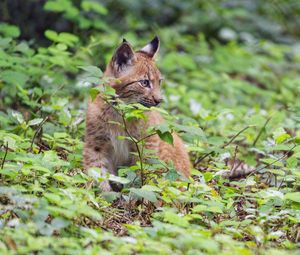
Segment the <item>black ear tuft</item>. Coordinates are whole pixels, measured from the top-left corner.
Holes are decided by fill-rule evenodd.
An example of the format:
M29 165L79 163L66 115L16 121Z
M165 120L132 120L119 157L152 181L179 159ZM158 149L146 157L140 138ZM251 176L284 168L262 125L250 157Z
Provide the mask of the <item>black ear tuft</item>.
M123 43L126 42L128 41L124 38L123 39Z
M153 49L155 52L156 54L157 49L158 51L160 41L159 40L158 36L153 37L155 38L149 43L152 45Z
M134 59L135 59L135 55L133 50L128 42L124 39L123 38L123 43L118 47L112 59L113 65L117 68L118 72L121 68L122 69L128 65L131 65Z
M153 58L158 51L159 49L160 42L158 36L155 36L152 41L145 46L139 51L142 52L146 54L150 57Z

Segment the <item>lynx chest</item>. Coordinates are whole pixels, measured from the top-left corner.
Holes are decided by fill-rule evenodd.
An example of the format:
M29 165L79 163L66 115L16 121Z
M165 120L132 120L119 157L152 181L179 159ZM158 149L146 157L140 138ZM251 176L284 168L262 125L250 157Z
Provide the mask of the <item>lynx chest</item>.
M131 157L132 157L130 153L132 149L132 147L131 142L124 138L126 135L124 131L118 130L110 130L110 140L112 147L112 155L110 155L113 163L115 167L123 166L128 165L131 161Z

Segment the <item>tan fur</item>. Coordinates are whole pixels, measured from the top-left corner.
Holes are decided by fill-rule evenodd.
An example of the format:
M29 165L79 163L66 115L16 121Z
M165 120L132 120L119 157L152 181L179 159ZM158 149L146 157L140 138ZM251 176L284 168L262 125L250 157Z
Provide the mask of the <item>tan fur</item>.
M95 100L89 102L86 121L86 129L84 153L84 163L85 169L92 167L98 167L102 169L103 177L108 172L117 176L119 166L128 166L134 164L135 158L129 153L137 150L131 141L125 140L118 140L117 136L127 136L123 128L116 124L112 124L111 121L122 123L122 119L112 106L104 102L100 94ZM134 103L139 102L147 106L155 105L161 101L161 94L160 89L161 75L155 64L153 57L157 51L158 45L154 52L134 52L128 43L124 42L119 48L108 65L104 75L107 77L117 78L121 82L109 84L116 90L116 94L125 102L130 103ZM176 169L187 177L190 175L190 161L182 140L174 133L174 145L167 144L156 135L147 138L145 146L149 149L156 151L158 157L162 160L166 162L172 161ZM155 111L147 111L147 121L140 120L127 122L126 125L130 134L134 137L138 139L146 136L145 130L152 125L163 123L164 121L160 114ZM105 181L101 183L101 190L106 191L112 190L110 184ZM150 80L151 88L141 86L141 82L135 82L146 79ZM120 64L124 56L126 57L125 64ZM148 47L144 48L148 50L152 48L150 43ZM127 86L124 85L134 82Z

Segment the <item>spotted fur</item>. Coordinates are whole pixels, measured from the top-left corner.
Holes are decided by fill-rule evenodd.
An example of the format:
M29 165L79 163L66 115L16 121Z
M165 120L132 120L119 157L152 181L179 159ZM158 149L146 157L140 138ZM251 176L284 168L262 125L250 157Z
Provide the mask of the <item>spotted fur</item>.
M126 103L140 103L148 107L158 105L162 100L161 91L160 91L162 76L155 64L154 57L158 50L159 46L159 41L156 36L153 40L139 51L135 52L126 40L120 45L113 56L104 73L105 77L117 78L119 82L113 82L109 85L115 89L117 95ZM120 125L112 124L117 122L122 123L119 115L112 106L104 102L100 94L95 100L89 102L86 121L86 130L84 152L84 165L86 170L91 167L98 167L102 169L102 175L104 176L108 173L117 175L119 166L128 166L134 164L135 159L130 152L135 152L135 146L131 141L125 140L118 140L118 136L127 136L124 130ZM173 133L174 145L167 144L156 135L149 137L146 141L146 148L154 150L159 158L166 162L172 161L177 170L187 177L190 175L190 163L188 155L182 141L176 133ZM157 111L150 111L146 113L147 115L147 121L142 120L125 123L132 137L140 138L146 136L145 131L148 127L165 122L162 117ZM110 191L112 188L109 182L103 181L100 186L103 191Z

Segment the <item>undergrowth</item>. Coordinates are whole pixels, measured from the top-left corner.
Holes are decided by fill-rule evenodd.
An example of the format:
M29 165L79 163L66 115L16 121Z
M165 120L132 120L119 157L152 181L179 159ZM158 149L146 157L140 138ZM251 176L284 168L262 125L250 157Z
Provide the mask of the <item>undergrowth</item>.
M164 171L160 171L162 164L151 152L143 149L135 166L121 168L118 176L106 177L123 185L122 192L101 193L97 184L103 180L96 167L84 173L82 163L83 136L85 128L85 114L88 97L94 97L99 91L94 85L101 83L103 63L94 58L100 54L106 61L110 58L114 49L121 40L119 33L107 32L89 37L84 44L76 34L49 31L44 34L52 43L46 48L28 41L20 40L18 27L1 25L0 51L0 254L7 254L290 254L299 254L300 223L300 117L299 82L300 54L296 46L280 44L265 40L243 43L232 40L224 44L209 40L201 33L190 35L179 34L177 28L165 27L158 32L162 43L157 63L165 78L163 86L164 102L161 110L168 122L148 132L157 132L163 140L172 143L171 132L177 131L186 143L193 166L192 176L188 179L179 176L172 165L164 165ZM120 105L124 120L143 117L144 107L137 105ZM135 47L144 43L148 38L142 40L130 32L126 37ZM244 175L235 174L238 168L250 174ZM139 140L135 145L143 147L143 141ZM138 174L142 169L143 175Z

